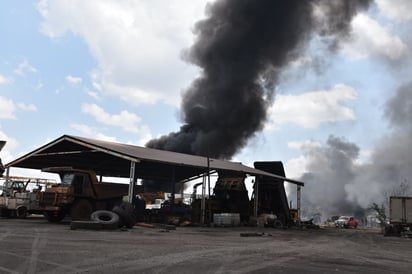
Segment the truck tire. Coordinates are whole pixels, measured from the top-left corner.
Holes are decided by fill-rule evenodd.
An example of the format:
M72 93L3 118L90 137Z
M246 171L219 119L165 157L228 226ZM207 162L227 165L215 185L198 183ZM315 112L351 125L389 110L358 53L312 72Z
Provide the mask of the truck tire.
M120 223L128 228L132 228L136 223L137 222L133 207L130 203L124 202L119 205L120 206L116 206L111 210L115 213L119 215L120 219Z
M28 214L27 209L25 206L19 206L18 208L17 206L16 212L16 216L19 218L26 218Z
M66 214L64 211L48 211L44 212L44 215L48 221L53 223L57 223L64 219L64 218Z
M101 223L103 228L106 229L114 229L118 228L119 224L119 215L111 211L103 210L97 210L92 213L90 217L91 221L93 221Z
M88 200L84 199L79 199L74 202L70 210L70 215L72 220L88 221L93 211L93 207L92 203Z

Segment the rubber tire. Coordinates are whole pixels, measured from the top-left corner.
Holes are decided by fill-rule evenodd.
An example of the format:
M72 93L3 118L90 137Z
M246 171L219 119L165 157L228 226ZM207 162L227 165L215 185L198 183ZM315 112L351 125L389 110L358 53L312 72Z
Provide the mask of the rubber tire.
M44 215L49 222L53 223L57 223L64 219L64 218L66 214L64 211L56 211L58 212L52 211L47 211L43 213L45 214Z
M137 222L133 207L130 203L124 202L119 205L120 206L116 206L111 210L115 213L120 216L120 223L128 228L132 228L136 223Z
M273 228L275 228L279 229L283 228L283 224L282 221L278 220L275 220L273 223Z
M80 199L76 201L75 201L72 206L70 210L70 215L72 220L88 221L93 211L93 207L92 203L88 200L84 199Z
M25 206L21 206L16 209L16 214L17 218L21 218L23 219L27 217L28 215L27 208Z
M97 210L92 213L90 217L91 221L95 221L96 222L101 223L104 229L114 229L118 228L120 219L119 215L114 212L106 210Z

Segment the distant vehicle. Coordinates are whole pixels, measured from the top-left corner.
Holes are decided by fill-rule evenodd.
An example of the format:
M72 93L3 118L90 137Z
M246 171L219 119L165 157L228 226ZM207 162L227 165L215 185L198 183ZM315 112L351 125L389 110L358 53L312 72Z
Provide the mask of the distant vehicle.
M55 181L39 178L33 178L23 177L9 176L6 178L4 177L0 178L0 217L13 217L24 218L30 214L42 214L42 211L39 206L39 196L42 191L56 183Z
M355 217L351 216L340 216L335 222L335 226L339 228L351 228L349 227L357 228L359 222Z

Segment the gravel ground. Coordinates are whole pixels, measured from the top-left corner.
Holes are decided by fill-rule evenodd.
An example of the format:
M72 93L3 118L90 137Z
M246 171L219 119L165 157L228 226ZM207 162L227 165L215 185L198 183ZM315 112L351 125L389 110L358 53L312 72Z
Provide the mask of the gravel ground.
M110 231L70 230L69 220L58 224L50 224L42 218L29 218L24 220L14 219L0 219L0 273L222 273L412 273L412 238L385 237L376 230L366 229L339 229L335 228L278 230L280 229L247 227L225 228L177 227L175 231L156 228L135 227L131 229ZM250 237L241 237L245 233Z

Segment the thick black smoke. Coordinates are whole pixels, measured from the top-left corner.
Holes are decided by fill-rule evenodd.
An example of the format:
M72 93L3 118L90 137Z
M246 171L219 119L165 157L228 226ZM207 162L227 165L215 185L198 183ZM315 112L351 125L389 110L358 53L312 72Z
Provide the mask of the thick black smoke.
M325 38L332 48L338 45L339 40L348 36L351 19L359 10L368 6L369 0L346 1L338 0L259 0L221 0L207 6L207 18L195 24L196 42L184 55L186 60L200 67L201 74L184 93L182 103L182 115L184 122L179 131L148 142L148 147L199 155L228 159L241 149L254 134L261 130L267 117L267 110L274 98L274 89L279 78L279 74L284 66L304 52L304 48L315 32Z

